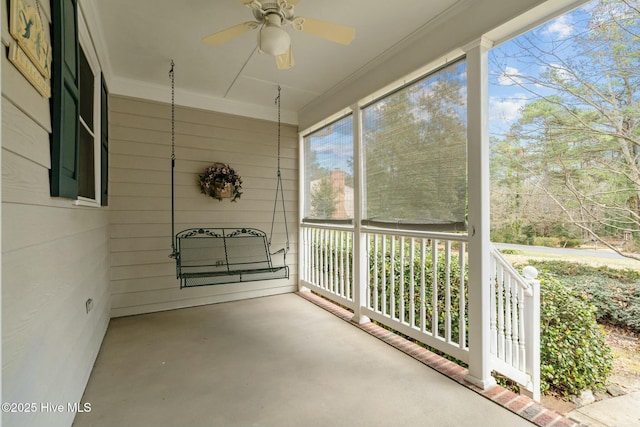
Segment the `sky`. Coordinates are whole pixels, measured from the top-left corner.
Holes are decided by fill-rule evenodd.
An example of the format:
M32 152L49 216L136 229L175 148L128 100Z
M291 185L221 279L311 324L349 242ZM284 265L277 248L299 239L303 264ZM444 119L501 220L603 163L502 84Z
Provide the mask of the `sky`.
M543 71L538 64L532 64L525 60L520 52L519 42L520 36L492 49L489 53L489 72L490 76L489 99L490 108L489 125L490 134L494 137L500 137L520 116L520 112L525 105L537 98L531 92L521 85L527 86L525 80L519 76L526 75L538 76ZM528 36L535 37L536 43L542 46L554 46L554 50L559 52L563 55L571 55L570 40L577 34L586 30L586 25L589 18L589 13L596 5L598 1L592 1L566 14L562 15L527 33ZM543 91L539 86L530 89L538 92Z
M490 84L489 93L490 115L489 131L492 137L500 137L517 121L524 106L536 98L531 91L542 91L540 87L529 86L529 90L519 84L525 83L521 76L525 74L535 76L544 71L540 65L527 61L526 57L520 53L519 39L515 38L492 49L489 53L489 66ZM527 33L531 37L541 46L554 46L554 50L563 55L572 55L570 43L572 37L586 30L589 16L598 1L591 1L568 13L558 17ZM348 159L352 156L351 141L352 135L351 118L335 122L324 136L311 138L312 150L317 153L317 159L321 167L328 169L340 168L349 172Z

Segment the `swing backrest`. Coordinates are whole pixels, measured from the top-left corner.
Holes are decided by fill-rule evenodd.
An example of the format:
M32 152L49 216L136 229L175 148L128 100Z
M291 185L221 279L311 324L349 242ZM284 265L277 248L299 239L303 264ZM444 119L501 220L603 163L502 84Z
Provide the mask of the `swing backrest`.
M176 236L177 244L177 274L179 278L234 276L246 278L250 275L255 275L264 273L269 276L279 270L286 269L282 277L288 277L288 268L284 265L273 266L267 236L263 231L250 228L234 229L212 228L195 228L182 231ZM243 281L249 279L237 280L232 281ZM256 275L252 280L256 280Z

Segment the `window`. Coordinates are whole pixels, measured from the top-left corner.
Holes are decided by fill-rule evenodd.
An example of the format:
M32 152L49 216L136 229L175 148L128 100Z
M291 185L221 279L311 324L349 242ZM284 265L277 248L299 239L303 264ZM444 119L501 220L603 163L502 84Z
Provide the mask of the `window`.
M465 227L467 186L466 177L467 158L466 153L466 61L460 60L441 69L365 107L362 112L363 120L363 135L365 202L363 224L376 225L404 224L432 230L455 231Z
M305 202L304 219L309 220L325 220L332 221L353 219L354 210L353 163L353 117L349 115L304 137L305 173L304 183L305 187Z
M53 46L52 83L53 89L51 105L52 119L51 151L52 155L51 178L51 195L78 200L76 204L107 205L108 157L108 137L107 92L100 71L100 67L90 39L87 27L78 11L76 0L54 0L52 4L52 42Z

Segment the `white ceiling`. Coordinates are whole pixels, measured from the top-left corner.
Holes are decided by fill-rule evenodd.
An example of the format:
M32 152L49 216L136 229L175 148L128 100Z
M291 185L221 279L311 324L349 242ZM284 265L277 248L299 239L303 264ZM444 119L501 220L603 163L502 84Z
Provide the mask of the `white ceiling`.
M393 48L461 0L302 0L295 8L296 15L310 17L353 27L357 30L354 42L348 46L333 43L286 27L291 36L296 66L289 70L278 70L273 57L256 51L256 30L215 47L201 43L203 37L242 22L253 20L252 10L242 4L242 0L102 0L91 2L96 11L93 17L98 28L99 43L106 54L105 68L112 79L149 86L169 87L168 75L170 60L175 60L176 90L233 103L252 104L262 107L273 108L277 84L282 86L282 109L295 114L316 98Z

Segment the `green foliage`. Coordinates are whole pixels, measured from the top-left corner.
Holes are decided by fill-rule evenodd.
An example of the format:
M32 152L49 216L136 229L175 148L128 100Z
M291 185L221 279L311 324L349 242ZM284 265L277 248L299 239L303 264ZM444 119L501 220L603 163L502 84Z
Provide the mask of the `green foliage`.
M416 222L431 222L435 220L460 223L465 217L466 187L466 124L464 87L466 83L466 66L464 61L453 63L420 81L388 96L363 110L363 148L366 189L366 217L375 219Z
M604 340L604 335L596 320L596 308L590 304L591 300L572 291L571 287L560 282L548 271L555 271L556 275L593 274L593 270L582 265L556 261L552 262L532 262L541 272L541 367L542 393L547 394L554 393L563 395L576 394L585 389L597 389L603 386L612 366L612 355ZM426 314L426 330L432 330L433 296L431 284L433 280L433 259L431 246L427 244L423 255L418 243L413 248L416 256L412 265L409 261L410 256L405 256L402 263L398 254L382 253L380 240L377 253L370 252L370 276L371 286L367 298L380 310L386 306L386 312L407 321L413 316L418 326L423 306ZM460 280L461 274L458 257L453 256L450 265L449 278L451 285L449 299L451 318L451 336L454 341L459 339ZM443 251L439 251L436 268L438 281L436 304L438 312L436 328L440 336L444 336L447 301L445 286L448 274ZM634 284L640 279L640 273L628 270L621 272L604 268L605 273ZM336 251L327 252L327 258L340 260L342 254ZM350 248L346 255L349 265L354 265ZM404 254L409 254L412 249L409 242L405 242ZM421 283L424 278L425 296L421 296ZM400 280L404 280L404 292L400 292ZM412 299L416 302L412 312L410 303ZM394 285L390 286L392 269ZM415 285L412 292L410 284L412 280ZM468 283L466 270L463 279ZM390 240L386 241L386 247L390 248ZM465 305L465 319L469 315ZM385 276L380 272L385 265ZM464 299L468 298L466 285ZM424 271L421 267L424 258Z
M625 232L632 232L637 241L640 227L640 183L635 177L639 176L638 148L640 144L640 129L637 119L640 108L640 10L636 1L618 0L601 0L593 3L591 8L570 13L569 19L582 29L564 37L561 43L538 36L537 29L529 32L492 51L491 59L504 75L509 75L511 69L519 69L513 81L530 92L531 98L519 111L520 116L507 131L492 139L492 221L499 230L511 230L511 241L516 242L527 235L519 230L531 225L537 236L563 237L569 246L585 230L607 240L620 240Z
M500 249L500 252L504 254L513 255L517 255L522 253L522 251L515 249Z
M555 392L566 396L579 393L584 389L597 390L602 389L612 368L612 355L604 340L603 330L596 322L595 309L587 300L576 295L567 287L550 275L544 273L540 277L541 283L541 388L543 393Z
M436 305L433 304L433 255L431 245L427 243L424 253L420 256L421 251L420 244L416 243L413 249L416 255L412 266L408 255L404 257L402 266L399 255L393 256L389 253L384 254L379 250L377 254L370 253L370 275L372 284L369 296L372 301L378 301L378 309L382 310L385 296L387 300L385 311L391 313L391 300L393 299L393 313L396 318L402 318L408 321L413 314L416 325L420 326L421 311L424 306L425 313L425 329L434 330L433 320L434 305L437 311L437 329L439 336L446 336L446 326L447 302L449 308L451 323L451 340L459 341L460 300L460 270L459 261L457 255L452 255L448 272L444 251L439 251L436 263L437 279L437 288ZM410 254L410 243L406 241L404 254ZM394 275L394 287L391 286L391 278L392 262ZM450 283L449 296L446 292L447 276ZM401 295L400 282L404 280L404 291ZM382 263L384 263L386 278L382 276ZM412 314L410 300L416 301ZM424 280L424 297L423 299L421 285ZM464 298L467 299L467 288L466 285ZM465 319L467 316L467 305L465 305ZM411 286L412 280L414 284L413 293ZM424 269L422 269L422 259L424 259ZM467 283L465 270L464 283ZM372 283L378 283L377 289ZM379 269L374 269L377 264Z
M534 246L555 247L559 247L560 245L560 239L555 237L538 237L534 238Z
M561 261L533 261L529 262L540 270L560 280L567 286L571 288L577 293L585 297L596 309L595 314L599 322L627 328L640 333L640 272L628 269L624 270L612 269L608 267L593 267L581 264Z
M325 176L319 180L316 187L312 189L311 198L311 216L317 218L331 218L336 208L335 204L336 202L336 195L331 180L329 176Z

